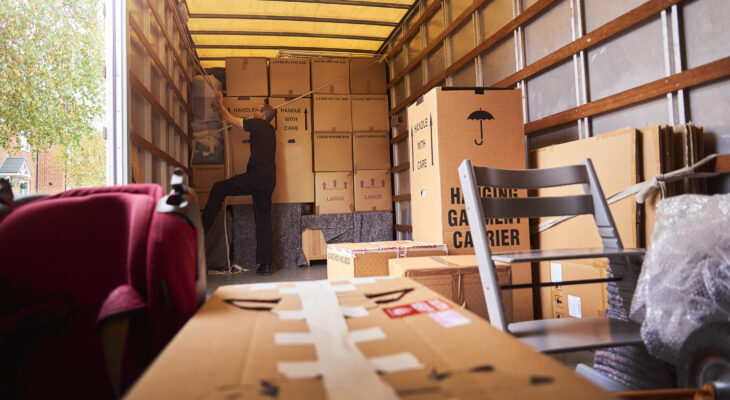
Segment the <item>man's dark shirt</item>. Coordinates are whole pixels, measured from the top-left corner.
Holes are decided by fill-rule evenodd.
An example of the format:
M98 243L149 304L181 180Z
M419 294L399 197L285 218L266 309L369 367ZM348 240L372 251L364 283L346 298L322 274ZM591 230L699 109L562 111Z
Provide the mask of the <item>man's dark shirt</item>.
M253 118L243 120L243 126L245 131L250 132L250 146L251 152L247 167L247 173L260 174L275 179L276 174L275 169L275 160L276 142L275 131L269 122L259 118Z

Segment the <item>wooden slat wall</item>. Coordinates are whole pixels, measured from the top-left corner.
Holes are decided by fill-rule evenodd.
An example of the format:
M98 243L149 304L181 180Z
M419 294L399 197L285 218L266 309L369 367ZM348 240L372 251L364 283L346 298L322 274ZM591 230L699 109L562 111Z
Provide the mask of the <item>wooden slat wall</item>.
M525 36L522 29L546 15L552 9L569 1L572 12L579 7L573 2L584 3L578 0L537 0L524 10L520 8L521 1L513 1L513 19L497 29L491 29L488 37L479 37L479 9L497 0L476 0L472 3L455 0L422 0L420 5L406 21L414 21L401 27L384 50L390 66L391 126L391 144L393 148L393 170L395 182L408 180L399 178L399 174L408 174L407 161L395 155L403 152L408 136L405 108L436 85L452 85L453 74L474 63L476 75L474 82L483 82L481 56L511 36L515 38L516 56L519 67L516 71L493 84L494 88L522 87L526 81L599 45L640 27L649 20L661 18L666 30L683 28L672 27L667 13L680 13L685 0L648 0L583 35L581 24L573 41L525 66ZM681 90L707 84L730 76L730 57L725 57L685 70L681 70L681 61L667 77L639 85L603 98L586 100L575 107L531 121L526 115L525 131L527 135L539 135L552 129L597 115L631 106L663 96L683 96ZM451 54L455 32L462 30L470 23L474 25L474 43L472 50L455 60ZM405 210L410 199L409 189L395 184L394 190L396 209ZM429 74L429 58L442 49L445 54L443 69L435 74ZM426 35L427 24L440 16L444 22L442 31L435 35ZM410 225L396 216L396 232L410 232ZM415 42L421 38L421 52L408 47L408 42ZM423 82L409 82L412 76L421 77ZM429 42L425 41L428 36L434 38ZM410 211L401 213L405 216L410 215ZM459 14L452 10L460 7ZM697 0L697 4L709 0ZM402 239L409 236L398 234Z
M129 104L129 125L130 155L135 170L133 174L135 182L160 183L165 190L169 190L169 179L174 168L181 168L190 176L189 161L191 149L191 139L189 124L192 118L191 105L191 85L194 72L194 56L186 34L177 14L174 3L169 0L131 0L127 3L128 11L128 32Z

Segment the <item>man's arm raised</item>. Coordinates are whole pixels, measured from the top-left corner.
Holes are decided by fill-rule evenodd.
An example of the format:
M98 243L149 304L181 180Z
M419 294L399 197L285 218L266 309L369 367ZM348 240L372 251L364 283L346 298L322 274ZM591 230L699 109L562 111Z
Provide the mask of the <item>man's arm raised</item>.
M243 130L243 119L232 115L223 104L223 97L219 91L217 94L217 100L210 105L216 111L220 113L224 121L239 128L241 130Z

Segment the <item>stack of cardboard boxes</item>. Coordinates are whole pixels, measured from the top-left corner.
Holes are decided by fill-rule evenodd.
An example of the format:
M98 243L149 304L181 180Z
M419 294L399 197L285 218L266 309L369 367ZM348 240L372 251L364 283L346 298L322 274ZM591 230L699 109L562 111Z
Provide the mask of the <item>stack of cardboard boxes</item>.
M320 214L349 213L356 211L392 210L389 143L388 145L388 112L384 66L371 59L353 60L345 58L272 58L227 58L226 63L227 96L223 102L233 115L244 118L252 117L255 110L265 103L277 108L277 118L272 123L276 129L277 143L276 161L277 167L277 185L272 197L273 203L315 203L315 211ZM227 143L225 178L244 173L250 152L250 141L247 133L235 129L226 133ZM240 196L229 200L228 204L247 204L251 202L250 196ZM356 159L353 165L353 153Z

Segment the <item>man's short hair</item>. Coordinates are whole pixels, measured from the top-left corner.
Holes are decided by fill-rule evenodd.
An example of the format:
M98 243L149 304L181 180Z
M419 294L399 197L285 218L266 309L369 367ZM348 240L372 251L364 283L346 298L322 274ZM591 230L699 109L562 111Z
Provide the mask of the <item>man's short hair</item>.
M261 108L260 110L263 114L266 121L269 122L276 117L277 113L277 110L272 107L268 104L264 104Z

